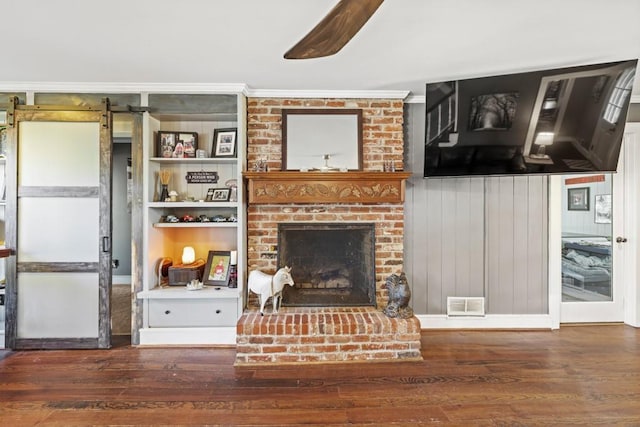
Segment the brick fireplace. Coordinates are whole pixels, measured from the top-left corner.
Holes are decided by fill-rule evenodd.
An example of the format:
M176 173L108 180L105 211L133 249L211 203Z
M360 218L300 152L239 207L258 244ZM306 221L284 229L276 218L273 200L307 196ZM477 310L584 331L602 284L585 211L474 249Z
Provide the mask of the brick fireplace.
M237 353L236 364L323 362L330 361L420 359L420 325L417 319L390 319L380 312L389 299L384 284L387 277L403 270L403 231L404 211L402 199L407 174L398 173L390 180L391 173L382 173L384 162L392 161L399 170L403 163L403 102L396 100L363 99L353 100L329 99L293 99L253 98L248 100L248 169L259 160L266 160L270 172L249 174L249 204L247 216L248 268L272 272L276 271L279 255L279 229L284 224L369 224L373 235L373 291L375 296L370 303L333 307L312 304L283 307L277 315L271 314L271 305L267 306L265 316L259 316L256 296L249 296L247 308L238 323ZM310 173L280 172L282 153L281 108L358 108L363 110L363 171L351 173ZM348 195L344 198L311 197L314 184L329 189L334 196ZM310 179L314 182L299 184L298 179ZM263 181L275 177L282 182ZM326 182L325 177L343 182ZM295 264L291 273L296 281ZM283 187L291 190L278 193ZM291 183L292 173L297 181ZM294 194L300 188L304 190Z
M278 224L278 264L295 267L296 285L284 288L282 305L288 307L324 307L357 306L375 306L375 265L374 248L375 242L374 223L340 223L295 222Z

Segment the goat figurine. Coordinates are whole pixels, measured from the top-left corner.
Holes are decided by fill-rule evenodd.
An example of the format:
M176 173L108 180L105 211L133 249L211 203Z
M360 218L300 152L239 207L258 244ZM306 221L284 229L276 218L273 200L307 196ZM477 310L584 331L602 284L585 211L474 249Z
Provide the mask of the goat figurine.
M292 268L286 266L281 268L273 275L268 274L258 270L251 271L248 278L248 289L258 295L260 304L260 313L264 316L264 307L268 298L272 296L272 301L273 313L277 313L282 296L282 292L285 285L294 286L294 282L290 273Z

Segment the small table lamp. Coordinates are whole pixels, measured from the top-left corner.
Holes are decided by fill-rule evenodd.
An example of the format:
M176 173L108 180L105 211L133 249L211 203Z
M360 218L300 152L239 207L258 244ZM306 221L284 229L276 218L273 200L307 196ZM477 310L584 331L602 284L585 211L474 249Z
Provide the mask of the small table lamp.
M191 264L195 262L195 251L193 247L187 246L183 249L182 259L182 263L186 265Z
M550 158L545 152L545 147L553 144L554 140L554 132L539 132L536 136L534 144L539 146L537 153L532 153L528 156L533 159L550 160Z

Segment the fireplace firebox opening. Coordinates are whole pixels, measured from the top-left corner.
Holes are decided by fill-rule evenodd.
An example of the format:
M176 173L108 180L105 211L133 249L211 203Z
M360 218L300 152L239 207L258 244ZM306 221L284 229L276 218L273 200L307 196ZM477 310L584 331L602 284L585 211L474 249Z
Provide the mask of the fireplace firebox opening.
M295 286L291 287L287 286L283 293L282 305L291 307L376 306L375 261L375 225L371 223L280 223L278 227L278 266L291 266Z

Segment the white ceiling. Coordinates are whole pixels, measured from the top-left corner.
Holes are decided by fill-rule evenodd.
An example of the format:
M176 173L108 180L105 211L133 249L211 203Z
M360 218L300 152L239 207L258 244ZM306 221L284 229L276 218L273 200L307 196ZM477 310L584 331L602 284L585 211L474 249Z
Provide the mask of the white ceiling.
M373 17L342 51L331 57L309 60L286 61L282 55L322 18L338 0L0 0L3 19L0 28L4 56L0 63L0 91L26 82L39 83L155 83L178 84L244 83L251 89L341 91L400 90L423 96L426 82L640 58L640 0L386 0ZM640 76L636 81L634 95L640 95Z

